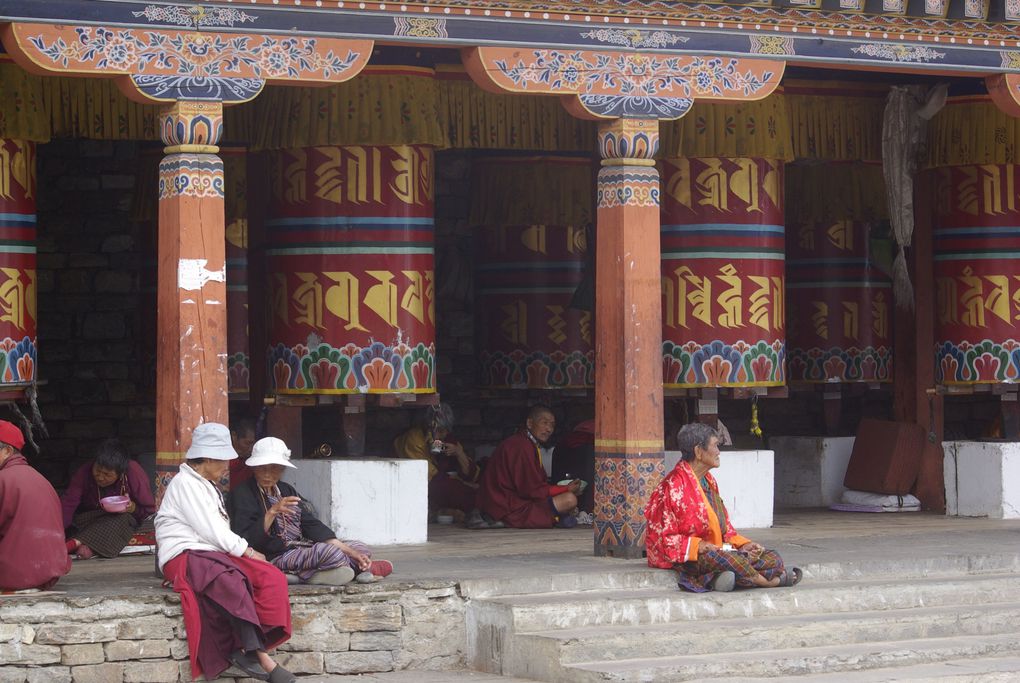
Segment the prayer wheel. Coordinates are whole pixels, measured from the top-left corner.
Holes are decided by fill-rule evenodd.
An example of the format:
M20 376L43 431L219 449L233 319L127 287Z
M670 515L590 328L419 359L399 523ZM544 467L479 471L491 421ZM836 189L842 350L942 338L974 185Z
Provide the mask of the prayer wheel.
M662 247L663 381L666 388L779 386L785 382L784 237L783 192L783 163L777 160L760 158L676 158L662 162L661 243Z
M481 366L480 385L496 389L584 389L594 387L594 363L592 312L578 308L575 298L589 263L588 232L592 217L592 164L588 157L490 157L476 162L474 169L476 206L471 215L476 226L475 311L477 348Z
M7 386L22 386L34 383L36 379L37 350L36 235L36 163L34 142L0 137L0 229L2 233L0 244L0 384Z
M972 385L1016 382L1020 373L1020 340L1014 320L1020 307L1020 201L1020 164L983 164L935 168L936 199L934 242L934 270L936 286L936 381L946 385Z
M391 393L430 393L435 391L433 150L429 145L392 146L326 146L291 149L271 154L271 198L266 222L269 336L268 366L270 390L282 394Z
M878 221L886 216L881 165L828 164L824 166L787 167L787 219L786 250L789 381L807 383L891 382L892 378L892 287L890 275L879 267L873 249L872 232Z
M247 208L247 154L244 148L221 148L220 155L224 163L225 207L227 310L227 356L228 388L231 398L243 399L248 396L250 375L250 353L248 319L248 231Z

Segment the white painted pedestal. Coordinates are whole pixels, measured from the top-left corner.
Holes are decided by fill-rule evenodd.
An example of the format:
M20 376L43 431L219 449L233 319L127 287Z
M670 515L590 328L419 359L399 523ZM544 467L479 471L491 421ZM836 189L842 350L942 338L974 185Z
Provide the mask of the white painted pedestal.
M720 461L720 467L711 471L717 481L732 524L737 530L759 528L770 528L773 524L774 491L773 487L774 471L774 453L769 450L748 451L722 451ZM664 460L667 474L681 458L680 451L666 451Z
M776 454L775 473L775 501L777 506L783 508L826 507L840 502L845 489L843 482L855 441L855 437L807 437L775 436L769 438L769 444Z
M952 441L943 442L944 454L944 475L946 498L946 514L952 516L988 517L998 519L1020 519L1020 442L990 442Z
M295 459L296 470L287 470L282 479L294 485L300 494L314 504L322 521L333 529L339 538L359 540L371 545L414 544L427 542L428 490L427 461L421 460L371 458L339 458L335 459Z

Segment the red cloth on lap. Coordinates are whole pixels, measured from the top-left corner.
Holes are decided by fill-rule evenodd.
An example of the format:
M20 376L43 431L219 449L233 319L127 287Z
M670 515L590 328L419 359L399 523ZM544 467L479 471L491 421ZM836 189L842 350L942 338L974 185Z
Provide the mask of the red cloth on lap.
M229 618L210 603L215 603L228 613L253 624L261 630L268 651L289 639L292 629L286 577L274 566L266 562L209 551L186 551L168 561L164 567L164 575L180 596L186 631L193 679L203 675L208 679L216 678L231 665L229 655L237 646Z

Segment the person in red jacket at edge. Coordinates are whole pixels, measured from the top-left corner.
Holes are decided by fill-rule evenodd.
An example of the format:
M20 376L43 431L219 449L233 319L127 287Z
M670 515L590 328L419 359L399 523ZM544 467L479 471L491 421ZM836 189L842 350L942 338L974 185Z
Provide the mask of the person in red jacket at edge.
M554 526L576 527L577 519L569 513L577 507L577 495L581 486L580 480L574 480L568 485L552 485L548 483L540 447L544 446L555 430L556 420L551 409L543 405L536 405L529 410L525 426L516 433L499 444L483 470L477 503L482 512L490 517L489 527L501 525L516 528L550 528Z
M47 590L71 570L71 561L65 545L61 503L52 485L29 464L21 452L25 442L24 436L18 427L7 421L0 420L0 593L33 589Z

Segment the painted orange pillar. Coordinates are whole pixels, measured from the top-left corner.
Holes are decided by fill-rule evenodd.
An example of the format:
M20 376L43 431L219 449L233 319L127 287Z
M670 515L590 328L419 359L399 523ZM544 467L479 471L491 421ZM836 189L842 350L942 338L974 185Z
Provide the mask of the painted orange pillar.
M194 427L204 422L227 422L228 414L224 180L224 169L217 145L222 131L222 104L211 102L181 101L161 111L161 133L166 155L159 167L159 233L158 238L156 436L157 503L184 458Z
M597 182L596 319L595 378L596 396L595 555L628 558L644 557L646 524L643 512L649 496L663 477L663 421L660 229L660 182L653 158L658 148L658 122L654 120L618 119L600 124L599 141L602 163Z

